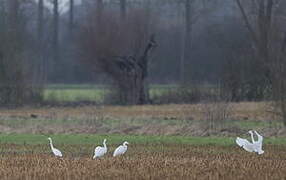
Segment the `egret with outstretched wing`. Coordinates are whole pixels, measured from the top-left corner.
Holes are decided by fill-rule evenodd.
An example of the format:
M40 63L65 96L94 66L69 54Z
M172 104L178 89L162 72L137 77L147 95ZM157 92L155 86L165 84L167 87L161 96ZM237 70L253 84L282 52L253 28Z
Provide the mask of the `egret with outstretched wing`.
M249 152L255 152L255 148L253 143L251 143L246 139L242 139L244 138L237 137L236 139L236 143L245 150Z
M259 155L264 153L264 151L262 149L262 145L263 137L260 135L255 131L254 131L257 136L258 136L258 140L256 141L254 140L253 133L252 131L248 131L249 134L250 132L252 143L250 142L246 139L245 139L238 137L236 139L236 144L237 144L245 150L249 152L255 152L259 154Z

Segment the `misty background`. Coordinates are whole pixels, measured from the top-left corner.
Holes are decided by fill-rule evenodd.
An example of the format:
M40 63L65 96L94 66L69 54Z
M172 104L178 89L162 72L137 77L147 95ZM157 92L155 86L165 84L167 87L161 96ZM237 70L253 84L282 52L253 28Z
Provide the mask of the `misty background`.
M94 103L130 105L136 104L193 103L205 101L276 101L275 107L282 115L286 115L285 96L285 48L286 44L285 13L286 2L281 0L263 0L259 1L233 0L95 0L1 0L0 7L0 101L3 106L10 105L43 104L55 101L65 96L73 97L73 101ZM98 92L95 96L101 99L91 98L82 99L69 91L64 91L58 96L56 92L50 93L52 89L69 89L89 89L83 93L88 94Z

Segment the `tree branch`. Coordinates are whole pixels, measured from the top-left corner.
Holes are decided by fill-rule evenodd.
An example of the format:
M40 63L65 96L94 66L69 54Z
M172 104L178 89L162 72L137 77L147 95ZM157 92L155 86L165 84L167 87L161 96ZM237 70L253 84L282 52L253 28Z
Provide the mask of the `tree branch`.
M267 14L266 12L267 17L271 17L274 4L274 1L272 0L268 0L267 3Z
M247 28L248 29L255 44L257 44L258 43L257 36L254 30L253 29L253 28L250 23L245 11L240 1L241 0L236 0L236 2L239 8L242 15Z
M267 5L266 18L267 18L268 28L271 24L272 15L273 7L274 5L273 0L268 0Z

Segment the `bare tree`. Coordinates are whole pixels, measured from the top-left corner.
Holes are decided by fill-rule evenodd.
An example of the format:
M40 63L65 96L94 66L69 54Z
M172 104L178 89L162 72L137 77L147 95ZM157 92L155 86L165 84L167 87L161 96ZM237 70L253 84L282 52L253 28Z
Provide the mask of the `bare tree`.
M74 25L74 0L70 0L69 5L69 27L70 33L72 36Z
M286 34L285 27L286 29L286 24L284 21L286 14L284 11L285 6L286 8L286 4L284 1L280 5L277 11L280 12L276 14L276 19L275 17L273 25L274 27L274 31L272 35L272 37L274 40L273 47L272 47L270 52L272 55L271 68L272 86L273 92L272 92L274 100L274 106L276 110L275 113L281 117L285 127L286 125L286 78L285 80L286 74Z
M53 40L54 56L54 61L58 61L59 53L58 51L59 47L58 49L59 43L59 7L58 0L54 0L53 3Z
M43 30L44 26L43 28L44 22L44 4L43 0L38 0L38 14L37 25L38 37L39 41L41 41L43 37Z
M28 28L28 17L33 9L29 12L24 10L25 5L28 5L27 1L23 2L18 0L10 0L3 3L7 3L7 7L3 6L1 11L0 11L2 23L0 29L0 40L1 42L0 47L0 103L6 105L8 104L17 105L25 103L33 102L41 98L41 92L36 89L34 85L35 84L33 76L35 72L34 66L36 58L32 53L35 46L34 38Z
M60 65L60 58L59 41L59 1L57 0L53 0L53 21L52 30L53 28L52 37L52 52L53 58L51 62L51 66L50 67L49 72L53 80L57 78L57 76L61 70L59 69Z
M273 83L273 90L274 106L276 110L274 111L275 115L277 115L282 118L285 127L286 125L286 79L285 81L286 73L286 61L285 57L286 53L284 47L280 57L277 57L276 62L273 63L272 67L273 73L272 71Z
M257 63L256 69L258 69L259 74L262 78L262 82L258 81L261 90L263 91L269 86L272 90L273 96L277 106L283 118L284 125L286 125L286 114L285 89L286 85L285 78L285 42L286 44L285 35L285 22L280 19L286 16L283 10L282 10L285 5L283 1L270 0L250 1L244 2L241 0L236 0L236 3L242 15L242 17L251 37L253 44L254 50L256 57L255 59Z
M180 77L182 85L183 84L185 84L185 65L186 65L185 61L189 58L189 53L191 41L191 32L192 28L191 15L192 15L191 6L193 4L194 0L185 0L185 27L183 32L182 41L182 45L181 62L180 73L181 73Z
M38 0L37 15L37 53L38 59L35 63L35 71L33 77L34 77L34 81L37 87L34 88L43 88L44 81L46 78L46 71L45 67L46 61L45 63L44 42L44 20L44 1L42 0Z
M255 56L254 61L256 61L257 66L256 67L256 84L255 82L257 96L263 97L265 93L265 89L267 89L271 83L270 64L271 62L270 47L273 40L271 36L273 28L272 26L273 14L273 10L275 6L274 0L267 0L253 1L252 3L249 1L242 2L241 0L236 0L236 3L242 15L243 20L249 32L252 42L254 48L254 52Z
M209 9L207 5L206 7L206 1L188 0L184 0L182 1L178 1L178 4L179 3L183 2L184 8L184 28L182 34L182 42L180 62L180 80L182 84L186 83L185 75L186 77L186 67L187 61L191 61L192 41L192 32L194 28L195 23L198 21L199 17L203 15L203 14L207 14L208 10L210 13L210 7Z
M118 88L118 103L125 104L144 104L149 102L148 88L146 80L148 76L148 67L150 55L156 46L155 38L156 37L149 32L148 21L143 10L133 10L123 23L120 18L117 18L117 15L112 13L104 13L103 19L100 24L96 23L94 24L89 22L83 29L81 38L82 40L82 50L84 50L85 58L85 62L89 63L95 68L105 73L111 78Z

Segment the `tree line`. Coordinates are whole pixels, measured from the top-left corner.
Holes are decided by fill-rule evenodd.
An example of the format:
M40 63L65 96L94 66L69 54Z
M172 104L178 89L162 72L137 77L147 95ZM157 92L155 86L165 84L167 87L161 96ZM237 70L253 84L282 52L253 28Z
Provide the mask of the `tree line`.
M59 0L1 0L0 6L0 96L1 104L22 104L41 101L45 85L52 83L91 83L112 84L115 90L116 103L135 104L153 103L149 95L149 83L164 83L179 84L183 86L193 86L203 83L218 85L220 91L232 101L246 101L275 100L280 114L286 116L285 99L285 48L286 44L285 13L286 2L279 0L229 0L123 0L84 0L80 3L76 0L63 1Z

